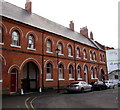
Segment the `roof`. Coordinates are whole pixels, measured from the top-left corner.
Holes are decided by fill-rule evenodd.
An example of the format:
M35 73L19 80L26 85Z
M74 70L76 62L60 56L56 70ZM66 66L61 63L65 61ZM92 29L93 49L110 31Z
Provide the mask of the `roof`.
M33 13L31 14L30 14L24 9L9 3L4 1L3 3L2 1L2 6L0 6L0 10L2 10L2 13L0 13L1 16L9 18L23 23L27 24L31 26L33 26L46 31L51 32L55 34L57 34L69 39L79 42L83 44L85 44L92 47L100 49L101 48L97 48L99 47L95 45L94 42L93 42L88 38L77 32L70 30L70 29L59 24L45 18Z

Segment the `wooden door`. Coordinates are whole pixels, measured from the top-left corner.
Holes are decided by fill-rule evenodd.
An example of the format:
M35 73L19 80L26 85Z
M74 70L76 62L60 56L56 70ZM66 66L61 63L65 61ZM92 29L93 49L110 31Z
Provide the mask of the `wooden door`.
M11 92L16 92L16 74L11 74Z

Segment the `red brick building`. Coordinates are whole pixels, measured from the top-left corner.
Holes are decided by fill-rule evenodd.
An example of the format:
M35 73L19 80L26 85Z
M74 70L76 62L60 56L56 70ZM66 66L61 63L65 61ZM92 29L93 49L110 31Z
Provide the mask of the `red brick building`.
M1 74L2 74L0 82L2 86L3 93L7 93L18 92L19 89L22 88L27 91L35 91L42 87L46 88L47 87L57 87L58 83L58 78L60 86L64 86L68 84L72 81L79 80L83 80L89 83L93 81L107 79L108 77L106 62L106 56L104 46L101 46L98 42L94 41L92 31L89 38L88 31L87 27L82 28L79 33L74 31L74 24L71 20L69 28L67 28L54 22L33 13L31 8L32 2L27 2L24 9L21 8L7 2L2 2L2 7L0 7L2 11L0 15L1 20L0 23L0 54ZM60 49L58 53L56 53L56 48Z

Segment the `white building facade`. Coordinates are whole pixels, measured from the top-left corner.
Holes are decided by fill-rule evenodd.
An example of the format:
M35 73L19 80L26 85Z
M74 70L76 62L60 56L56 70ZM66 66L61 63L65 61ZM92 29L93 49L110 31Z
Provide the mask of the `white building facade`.
M120 49L109 49L111 50L106 50L107 64L108 72L109 80L113 80L114 82L118 82L120 79L120 58L119 53L120 55Z

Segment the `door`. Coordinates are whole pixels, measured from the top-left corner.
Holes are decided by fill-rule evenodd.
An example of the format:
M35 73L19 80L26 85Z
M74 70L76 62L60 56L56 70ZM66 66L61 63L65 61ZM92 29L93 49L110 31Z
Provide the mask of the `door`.
M16 74L11 74L11 92L16 92Z

